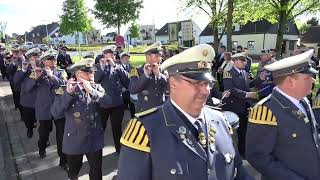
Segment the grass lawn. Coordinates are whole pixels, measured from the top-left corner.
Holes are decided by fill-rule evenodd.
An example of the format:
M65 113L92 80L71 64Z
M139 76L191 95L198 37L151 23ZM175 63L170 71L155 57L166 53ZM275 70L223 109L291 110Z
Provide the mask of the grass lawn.
M146 62L146 59L144 55L133 55L130 57L130 61L131 65L135 66L136 67L142 65Z

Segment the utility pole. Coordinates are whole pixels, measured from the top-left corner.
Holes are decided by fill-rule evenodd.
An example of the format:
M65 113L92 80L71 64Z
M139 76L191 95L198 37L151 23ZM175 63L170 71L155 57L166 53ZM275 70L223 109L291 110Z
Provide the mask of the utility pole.
M49 42L48 29L47 23L46 22L46 28L47 40L47 44L49 47Z

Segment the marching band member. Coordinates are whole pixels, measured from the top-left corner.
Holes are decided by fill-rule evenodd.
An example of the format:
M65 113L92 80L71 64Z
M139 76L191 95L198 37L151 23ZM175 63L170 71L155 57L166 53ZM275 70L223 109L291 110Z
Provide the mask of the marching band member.
M94 84L94 59L84 59L79 62L71 66L69 70L75 76L68 80L65 88L60 88L56 93L57 95L54 102L51 107L51 114L58 117L64 115L66 120L63 141L62 151L67 155L68 171L68 175L71 180L75 180L78 179L78 175L82 165L83 155L86 155L90 166L90 170L89 175L91 180L102 180L102 149L104 146L104 133L99 110L100 107L107 108L111 106L111 98L105 91L100 84Z

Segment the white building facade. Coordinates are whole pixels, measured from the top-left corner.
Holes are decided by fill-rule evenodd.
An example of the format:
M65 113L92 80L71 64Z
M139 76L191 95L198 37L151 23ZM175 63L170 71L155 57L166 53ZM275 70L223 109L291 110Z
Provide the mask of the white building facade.
M248 49L248 54L258 54L264 49L275 49L276 46L277 34L275 30L275 25L270 24L263 22L254 24L252 22L249 26L254 26L254 28L247 27L243 26L244 30L241 30L241 28L234 30L232 37L233 48L236 48L239 44L243 47ZM290 24L290 27L291 31L287 31L284 36L283 39L284 54L290 55L297 49L297 45L299 34L295 28L295 24ZM205 32L200 35L200 44L209 43L213 43L214 39L212 33L208 30L204 29ZM220 41L220 45L227 45L227 36L223 35ZM255 30L260 28L256 26L266 27L264 26L269 25L269 29L263 30L267 32L258 32ZM251 31L252 28L255 31Z

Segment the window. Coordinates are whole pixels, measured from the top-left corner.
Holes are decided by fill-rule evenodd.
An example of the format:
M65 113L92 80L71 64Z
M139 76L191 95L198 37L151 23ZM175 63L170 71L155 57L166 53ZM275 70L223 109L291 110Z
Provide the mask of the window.
M247 49L254 49L255 43L254 41L248 41L247 47L249 48Z
M290 26L288 25L286 25L286 32L289 32L290 30Z
M35 33L32 33L32 37L34 38L35 37Z
M87 44L86 37L86 35L84 34L82 34L83 44Z
M295 49L295 41L289 41L289 50L294 51Z
M41 36L40 35L39 31L38 33L37 31L37 37Z

